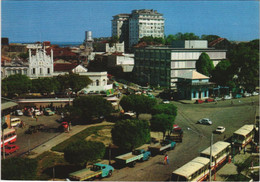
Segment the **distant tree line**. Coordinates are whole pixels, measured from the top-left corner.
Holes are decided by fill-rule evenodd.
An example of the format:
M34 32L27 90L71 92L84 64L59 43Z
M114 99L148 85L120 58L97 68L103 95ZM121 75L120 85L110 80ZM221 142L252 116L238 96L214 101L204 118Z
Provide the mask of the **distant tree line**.
M92 83L88 76L82 76L77 74L71 73L70 74L62 75L55 77L50 77L33 79L31 80L28 76L19 74L11 75L8 77L3 79L1 84L2 86L2 95L10 97L17 96L21 95L22 94L30 92L35 93L49 94L53 92L55 92L64 93L67 89L71 88L71 91L77 92L91 83Z

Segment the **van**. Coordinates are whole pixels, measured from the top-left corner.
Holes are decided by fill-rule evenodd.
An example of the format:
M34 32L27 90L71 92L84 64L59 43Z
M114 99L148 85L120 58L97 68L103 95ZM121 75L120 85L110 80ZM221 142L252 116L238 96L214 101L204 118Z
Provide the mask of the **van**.
M14 127L21 124L21 119L19 118L12 118L11 121L11 127Z

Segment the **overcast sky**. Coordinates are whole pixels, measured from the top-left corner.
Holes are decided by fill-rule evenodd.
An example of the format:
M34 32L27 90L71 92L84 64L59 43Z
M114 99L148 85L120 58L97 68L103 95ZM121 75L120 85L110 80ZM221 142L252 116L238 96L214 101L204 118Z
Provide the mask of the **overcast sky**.
M111 37L111 24L112 16L122 13L130 13L134 9L153 9L163 14L165 21L165 35L171 34L192 32L199 36L203 34L211 34L226 38L229 40L243 41L247 41L259 38L259 1L249 1L105 1L56 1L20 1L2 0L2 9L1 13L2 19L1 23L2 33L1 37L8 37L10 42L27 42L44 41L67 42L82 42L85 37L85 31L92 31L93 37Z

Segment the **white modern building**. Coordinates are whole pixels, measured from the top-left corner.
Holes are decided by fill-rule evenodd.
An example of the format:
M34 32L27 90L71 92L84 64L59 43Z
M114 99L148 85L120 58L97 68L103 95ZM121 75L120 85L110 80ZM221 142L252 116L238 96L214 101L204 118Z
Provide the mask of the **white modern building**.
M178 78L185 73L191 71L196 71L196 62L200 56L203 52L207 53L215 66L222 60L226 59L226 54L227 50L218 50L211 48L207 48L207 41L203 40L192 40L188 41L178 41L173 43L173 47L144 47L135 49L135 61L134 74L136 78L139 78L140 83L148 83L154 85L158 85L171 88L172 89L176 89L176 83Z
M112 36L118 36L120 41L124 41L129 47L134 46L132 45L137 44L140 39L141 38L145 36L160 37L164 38L164 21L163 14L159 13L155 10L151 9L143 9L139 10L133 10L131 14L121 14L113 16L112 25Z

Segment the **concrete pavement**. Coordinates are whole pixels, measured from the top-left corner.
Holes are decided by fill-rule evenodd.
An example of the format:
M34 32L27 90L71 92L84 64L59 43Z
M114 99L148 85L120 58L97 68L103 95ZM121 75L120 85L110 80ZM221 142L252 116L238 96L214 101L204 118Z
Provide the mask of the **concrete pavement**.
M112 125L115 123L105 122L101 122L103 123L99 123L90 125L79 125L73 126L71 131L67 133L66 132L62 133L59 135L55 137L43 144L33 149L28 156L28 158L35 158L44 152L47 151L51 150L51 148L70 138L72 136L86 129L87 128L95 126L108 125Z

